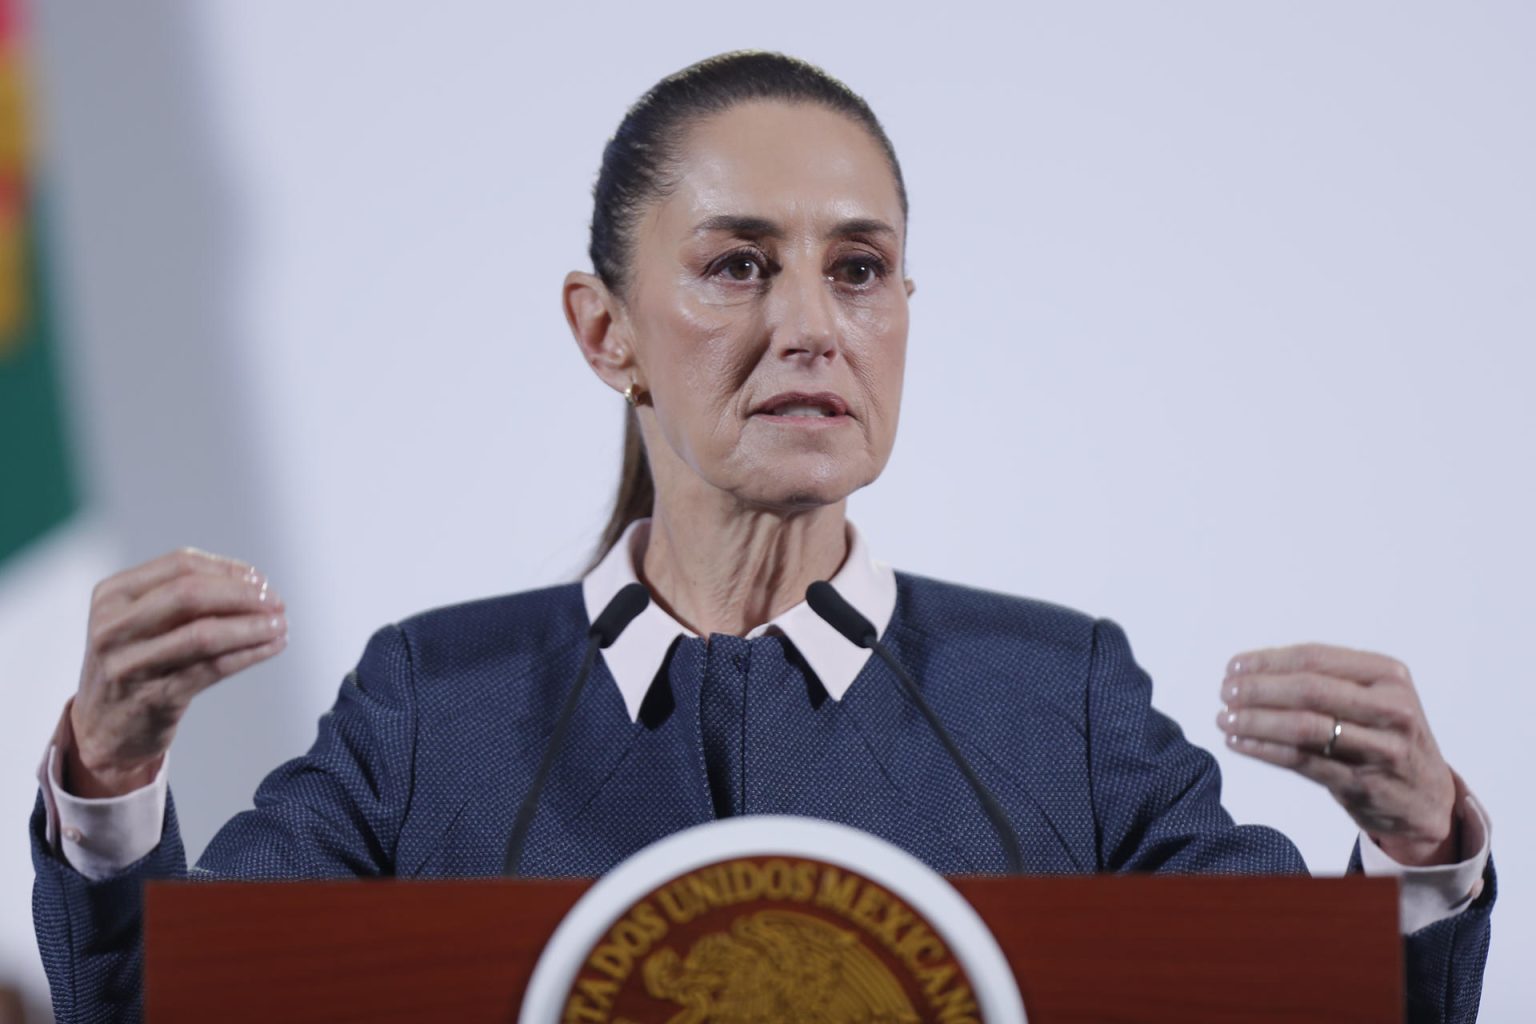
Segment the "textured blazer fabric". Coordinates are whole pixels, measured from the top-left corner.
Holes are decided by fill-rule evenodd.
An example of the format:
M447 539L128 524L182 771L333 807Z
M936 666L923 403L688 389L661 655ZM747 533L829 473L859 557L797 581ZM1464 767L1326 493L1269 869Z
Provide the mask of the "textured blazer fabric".
M832 700L786 639L718 636L677 640L633 723L601 658L581 701L527 839L521 870L532 876L596 876L668 833L729 814L797 814L848 823L891 841L945 874L1002 872L1004 851L963 779L878 659L871 659L841 701ZM500 873L506 837L582 655L588 622L577 584L430 611L375 633L306 754L273 770L248 809L222 827L191 876L254 879L487 876ZM1016 827L1028 872L1303 873L1306 866L1293 844L1274 829L1236 825L1220 805L1220 778L1214 759L1150 706L1151 686L1118 626L1051 605L898 574L898 602L885 637ZM171 800L160 845L113 879L89 882L46 845L41 800L31 822L35 925L60 1022L137 1020L141 1003L141 887L145 879L185 877L188 870ZM1481 897L1458 915L1405 938L1412 1018L1424 1021L1472 1021L1476 1016L1496 888L1490 864Z

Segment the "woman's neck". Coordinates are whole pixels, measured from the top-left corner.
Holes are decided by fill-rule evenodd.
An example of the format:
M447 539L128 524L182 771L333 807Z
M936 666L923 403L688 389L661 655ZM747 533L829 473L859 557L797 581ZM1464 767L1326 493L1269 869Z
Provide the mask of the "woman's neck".
M741 636L804 600L805 589L814 580L832 578L847 556L845 502L793 514L724 508L671 510L658 497L639 574L659 602L682 623L704 637L713 632Z

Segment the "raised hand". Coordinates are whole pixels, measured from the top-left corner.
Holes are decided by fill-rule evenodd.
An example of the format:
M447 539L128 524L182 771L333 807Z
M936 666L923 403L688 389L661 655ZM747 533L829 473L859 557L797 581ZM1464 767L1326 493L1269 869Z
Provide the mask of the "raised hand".
M118 796L151 782L187 707L196 695L219 680L279 653L286 644L287 626L283 603L261 574L248 564L185 547L105 579L93 590L83 674L69 714L74 741L65 747L65 786L78 797Z
M1395 860L1408 865L1444 864L1459 858L1453 816L1457 794L1454 776L1435 743L1408 670L1400 661L1380 655L1317 643L1248 652L1232 659L1222 684L1218 725L1227 735L1227 745L1238 752L1293 770L1325 786L1352 817Z

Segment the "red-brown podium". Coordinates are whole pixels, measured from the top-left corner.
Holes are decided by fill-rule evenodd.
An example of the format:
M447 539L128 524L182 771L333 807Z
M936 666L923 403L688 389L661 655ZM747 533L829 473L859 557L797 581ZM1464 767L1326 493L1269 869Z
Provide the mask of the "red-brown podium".
M1344 879L1102 876L950 879L991 928L1016 974L1031 1024L1133 1022L1328 1021L1395 1024L1403 1019L1402 945L1398 934L1396 881L1355 877ZM220 1022L512 1022L543 945L589 883L576 881L485 880L401 882L151 883L146 896L146 1011L149 1024Z

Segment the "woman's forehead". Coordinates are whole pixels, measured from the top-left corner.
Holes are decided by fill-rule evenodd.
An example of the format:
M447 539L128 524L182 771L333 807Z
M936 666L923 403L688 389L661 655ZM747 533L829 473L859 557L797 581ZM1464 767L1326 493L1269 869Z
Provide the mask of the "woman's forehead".
M726 227L733 218L759 220L788 234L856 221L881 222L901 231L901 205L893 173L883 149L863 126L842 114L816 105L763 102L737 105L694 126L680 152L671 189L656 210L658 228L667 236L690 236Z

